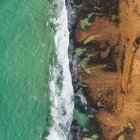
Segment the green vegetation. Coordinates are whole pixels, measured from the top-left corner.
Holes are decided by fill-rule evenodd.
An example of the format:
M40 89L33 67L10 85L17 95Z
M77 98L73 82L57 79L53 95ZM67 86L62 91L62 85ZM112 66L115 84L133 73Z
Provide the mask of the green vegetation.
M94 39L98 36L96 35L92 35L90 36L86 39L84 40L83 44L85 45L94 40L96 40Z
M133 130L136 128L131 124L133 123L128 122L128 127Z
M90 54L86 53L85 58L81 60L80 64L83 69L86 73L90 75L91 73L91 65L93 64L89 64L89 62L92 55L93 57L93 54Z
M86 73L90 75L91 73L91 72L90 68L87 68L87 61L86 63L87 59L86 57L80 64L81 64L81 66Z
M77 5L76 6L77 9L82 8L83 5L81 4Z
M89 22L91 21L90 20L95 13L91 13L89 14L88 14L87 18L83 19L80 20L80 25L81 29L86 30L93 24Z
M96 13L92 13L88 14L88 19L92 18L92 16Z
M74 120L76 120L80 126L81 125L83 127L85 127L89 120L89 117L83 113L76 109L74 109L74 116L73 114L74 118Z
M90 23L88 18L80 20L80 25L81 29L86 30L91 26L91 23Z
M125 136L123 135L122 135L118 137L118 140L125 140Z
M99 138L98 134L95 134L91 136L92 140L97 140Z
M76 48L76 54L79 58L83 53L85 51L81 48L78 48L77 50Z
M87 128L83 128L83 130L82 131L86 133L87 131L88 133L88 129Z
M86 137L82 140L98 140L99 138L98 134L96 134L92 135L89 139L89 137Z

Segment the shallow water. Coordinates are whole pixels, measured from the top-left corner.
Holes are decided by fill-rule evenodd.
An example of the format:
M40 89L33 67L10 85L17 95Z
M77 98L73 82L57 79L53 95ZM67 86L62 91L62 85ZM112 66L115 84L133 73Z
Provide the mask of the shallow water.
M49 78L49 69L51 54L53 46L53 38L51 33L51 29L48 25L49 16L49 12L51 8L51 4L46 0L39 0L41 1L33 0L21 0L23 1L15 0L6 0L8 1L1 0L0 5L0 64L0 123L0 140L39 140L41 135L46 128L46 123L45 119L48 115L49 103L49 86L48 82Z

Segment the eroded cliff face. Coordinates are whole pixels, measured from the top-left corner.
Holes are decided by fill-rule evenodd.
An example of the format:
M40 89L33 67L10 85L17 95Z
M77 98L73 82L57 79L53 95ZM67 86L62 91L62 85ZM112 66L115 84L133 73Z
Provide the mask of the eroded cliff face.
M116 140L114 139L123 140L140 140L140 47L139 49L140 41L140 0L97 0L93 1L91 0L83 1L81 0L78 7L79 15L77 22L75 33L75 39L77 43L76 54L81 60L80 64L81 82L88 88L87 96L90 97L95 107L98 111L95 115L95 117L99 123L101 128L103 137L102 139L107 140Z

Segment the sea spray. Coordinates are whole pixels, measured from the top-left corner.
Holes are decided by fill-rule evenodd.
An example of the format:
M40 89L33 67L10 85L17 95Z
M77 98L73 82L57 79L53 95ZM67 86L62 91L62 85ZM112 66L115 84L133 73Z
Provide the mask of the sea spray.
M53 123L51 129L50 127L50 132L47 138L45 139L52 140L69 140L70 138L70 128L73 118L73 112L74 104L72 99L73 95L73 89L71 76L69 68L68 50L69 42L69 37L67 13L65 2L65 0L57 0L54 5L55 5L55 15L53 19L54 28L56 32L54 37L55 41L56 51L56 63L50 69L52 78L50 83L51 95L50 99L52 103L51 111L51 115L53 119Z

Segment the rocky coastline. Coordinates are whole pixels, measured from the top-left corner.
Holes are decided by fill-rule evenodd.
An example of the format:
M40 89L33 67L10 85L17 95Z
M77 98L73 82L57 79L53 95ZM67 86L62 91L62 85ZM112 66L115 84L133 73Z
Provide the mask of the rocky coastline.
M71 72L73 81L74 93L75 93L74 102L75 100L74 119L71 128L72 135L74 140L139 140L140 136L140 94L139 96L140 88L140 51L139 47L140 43L140 2L137 0L87 0L67 0L67 7L69 20L70 40L69 55Z
M70 0L72 1L67 0L67 6L69 21L70 40L69 54L70 66L71 73L74 90L75 98L74 96L75 107L76 113L73 113L75 114L77 113L79 115L74 115L74 119L71 128L71 132L73 136L73 140L82 140L85 136L94 136L95 138L99 136L97 136L101 131L99 129L97 120L95 119L93 114L97 111L96 110L93 105L92 101L88 95L87 93L89 92L88 88L83 85L80 79L80 67L79 65L81 60L80 59L76 54L76 48L77 44L75 40L74 33L75 31L78 14L77 7L79 2ZM79 119L81 119L81 122L78 122ZM83 125L82 123L83 120ZM92 125L94 126L91 126Z

